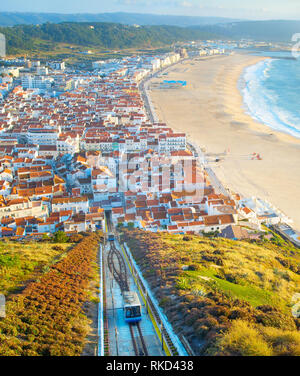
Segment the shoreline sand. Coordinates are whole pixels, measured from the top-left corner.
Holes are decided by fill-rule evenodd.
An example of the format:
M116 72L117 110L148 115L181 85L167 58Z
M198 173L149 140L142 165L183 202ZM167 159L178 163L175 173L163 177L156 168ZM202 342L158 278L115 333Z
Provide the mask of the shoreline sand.
M246 197L256 196L269 201L293 220L295 229L300 231L300 170L298 166L300 159L300 140L284 133L279 132L255 120L247 113L238 85L241 76L246 67L253 65L267 58L235 54L228 56L220 56L183 62L167 70L168 75L163 78L156 78L151 81L150 94L157 114L160 120L165 122L175 130L185 132L190 140L205 148L207 155L213 154L220 155L221 162L212 164L213 169L220 180L233 191L241 194ZM160 89L154 84L161 83L163 79L174 80L187 80L187 87ZM252 153L259 153L263 160L251 160ZM228 155L222 156L225 150Z

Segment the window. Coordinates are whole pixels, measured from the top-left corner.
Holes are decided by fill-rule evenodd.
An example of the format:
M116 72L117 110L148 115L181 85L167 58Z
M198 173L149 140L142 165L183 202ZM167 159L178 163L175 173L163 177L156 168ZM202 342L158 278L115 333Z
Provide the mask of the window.
M128 318L132 318L141 316L140 307L138 306L134 306L136 307L127 307L125 313L125 317Z

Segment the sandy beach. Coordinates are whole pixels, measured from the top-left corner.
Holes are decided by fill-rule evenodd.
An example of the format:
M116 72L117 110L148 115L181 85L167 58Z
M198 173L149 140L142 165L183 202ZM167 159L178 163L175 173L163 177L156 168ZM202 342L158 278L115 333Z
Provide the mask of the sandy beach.
M294 228L300 231L300 140L286 134L278 132L254 120L246 112L238 86L238 82L245 68L258 62L263 59L255 56L237 55L219 56L184 62L170 68L168 75L154 79L151 83L151 97L159 119L178 131L184 131L191 140L206 150L207 155L213 160L220 156L221 162L212 164L214 170L224 185L246 197L256 196L269 201L288 216L294 220ZM187 87L166 88L160 89L159 83L165 80L187 80ZM259 153L263 160L252 160L252 153Z

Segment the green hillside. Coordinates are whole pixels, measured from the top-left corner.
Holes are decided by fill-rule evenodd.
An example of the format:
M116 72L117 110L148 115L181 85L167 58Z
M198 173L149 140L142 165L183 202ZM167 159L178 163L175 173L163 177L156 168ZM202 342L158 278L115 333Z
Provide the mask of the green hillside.
M300 291L300 251L273 233L272 241L262 240L258 242L242 241L237 242L219 238L210 239L205 237L147 233L142 231L123 229L122 237L128 244L145 277L151 286L156 296L179 335L183 335L188 339L196 354L201 355L300 355L300 320L292 315L293 300Z
M91 313L97 307L99 290L99 273L97 263L97 253L102 236L101 232L74 238L78 244L32 243L20 244L9 242L0 245L0 291L6 295L6 317L0 320L0 356L77 356L81 355L86 345L95 353L95 339L87 337L92 329Z
M120 12L104 13L97 14L89 13L70 14L50 13L34 13L28 12L24 13L20 12L0 12L0 25L5 26L12 26L20 24L40 24L48 22L58 23L61 22L110 22L123 24L156 25L171 25L180 26L203 25L231 22L236 20L232 19L219 17L209 17L164 15Z
M12 27L1 27L0 32L6 36L8 54L12 54L22 52L34 52L41 41L46 42L42 44L44 51L51 51L59 43L73 44L88 47L94 47L107 49L142 48L146 48L159 47L171 44L178 41L185 41L195 39L206 39L216 37L213 33L200 30L176 27L174 26L144 26L138 27L109 23L61 23L59 24L48 23L40 25L20 25Z
M299 32L300 21L243 21L245 22L220 23L216 25L205 25L192 27L164 26L155 25L141 26L131 26L124 24L111 23L107 22L76 22L48 23L32 25L18 25L11 27L0 27L0 32L6 36L8 54L27 53L50 52L55 50L59 44L80 46L103 49L155 48L169 46L175 42L180 41L215 39L228 39L239 40L244 38L263 41L286 42L290 42L293 34Z
M14 292L22 289L24 283L31 279L37 278L40 275L54 263L64 257L73 245L72 243L49 243L51 242L37 243L32 242L30 243L22 244L14 242L0 242L0 293L7 295Z
M200 27L202 31L211 32L222 35L224 39L231 39L235 40L246 39L250 39L258 41L273 42L291 42L293 34L299 33L300 27L300 21L284 20L271 20L267 21L247 21L228 23L220 25L211 25ZM196 29L200 30L197 26Z

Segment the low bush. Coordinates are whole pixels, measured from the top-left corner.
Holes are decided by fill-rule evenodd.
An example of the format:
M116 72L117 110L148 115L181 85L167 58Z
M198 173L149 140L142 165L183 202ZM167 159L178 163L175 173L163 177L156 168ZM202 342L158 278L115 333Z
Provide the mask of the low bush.
M208 350L209 355L225 355L248 356L271 356L273 352L272 349L262 336L253 326L246 322L241 320L237 320L232 323L231 327L217 342L217 347L213 349Z
M42 276L38 281L30 283L24 290L22 294L17 295L7 303L7 317L0 322L0 356L11 355L19 355L23 356L34 355L61 356L81 355L88 328L88 320L82 309L83 305L88 299L88 287L93 274L93 264L96 260L100 236L94 233L75 246L63 260L51 266L50 271Z
M260 245L244 241L234 241L220 238L216 239L187 235L172 235L163 233L150 233L135 229L133 230L123 229L122 238L128 245L148 282L153 288L157 299L162 302L172 294L172 304L163 308L176 329L180 330L189 342L197 355L272 355L290 353L297 353L299 340L296 330L300 328L300 320L293 317L290 310L291 299L300 281L298 276L291 269L291 265L299 265L300 252L289 244L280 239L280 247L268 241ZM282 342L282 333L288 333L291 344L283 349L276 348L276 332L278 336L278 341ZM274 331L274 336L266 339L263 331L264 327ZM181 265L189 265L188 269L183 270ZM176 305L176 311L171 307ZM277 257L284 261L280 262Z

